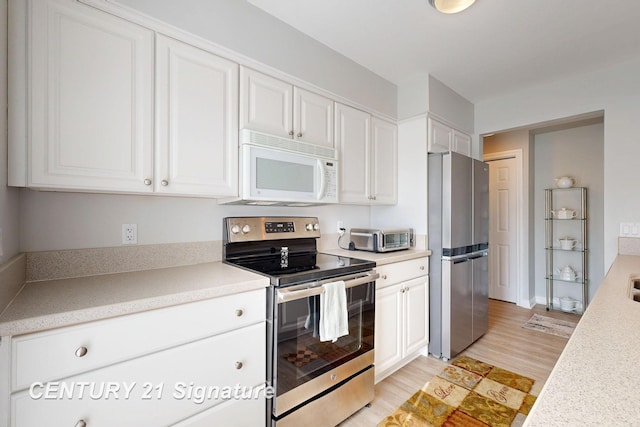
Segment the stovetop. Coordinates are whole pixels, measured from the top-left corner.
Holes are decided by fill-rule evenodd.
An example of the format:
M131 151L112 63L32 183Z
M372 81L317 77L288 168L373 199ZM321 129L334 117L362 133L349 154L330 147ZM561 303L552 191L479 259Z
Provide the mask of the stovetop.
M375 268L375 262L366 260L321 253L312 253L301 255L297 254L289 256L289 266L281 267L279 257L272 257L255 259L227 260L225 262L269 277L272 285L278 287L289 286L322 279L327 279L370 270Z
M375 268L376 262L321 253L317 251L316 240L320 235L318 218L312 217L230 217L223 219L223 238L224 262L261 274L268 276L272 285L279 287L326 279L367 271Z

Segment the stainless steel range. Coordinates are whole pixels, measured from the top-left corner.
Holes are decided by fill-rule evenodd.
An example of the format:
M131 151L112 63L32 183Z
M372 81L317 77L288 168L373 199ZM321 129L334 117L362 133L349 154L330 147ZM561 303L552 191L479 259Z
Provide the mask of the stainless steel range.
M321 253L317 252L316 240L320 235L318 219L314 217L235 217L224 219L224 262L268 276L272 284L267 291L267 383L275 388L276 396L267 403L267 426L331 426L337 424L370 402L374 396L374 335L375 281L378 275L374 270L375 262ZM334 341L321 341L319 336L320 298L326 283L344 281L347 295L348 333Z

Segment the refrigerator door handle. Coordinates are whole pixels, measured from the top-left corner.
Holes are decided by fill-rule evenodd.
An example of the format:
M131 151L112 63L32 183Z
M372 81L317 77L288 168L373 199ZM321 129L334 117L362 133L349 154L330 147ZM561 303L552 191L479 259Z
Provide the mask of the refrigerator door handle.
M466 256L461 256L463 257L455 257L451 259L453 263L453 264L457 264L466 262L470 260L470 258Z

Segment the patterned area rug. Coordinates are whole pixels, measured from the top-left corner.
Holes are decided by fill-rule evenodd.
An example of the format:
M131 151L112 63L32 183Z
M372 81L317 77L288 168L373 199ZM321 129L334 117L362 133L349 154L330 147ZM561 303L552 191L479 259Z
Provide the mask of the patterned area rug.
M536 399L532 392L534 380L466 356L460 356L416 393L392 414L379 423L378 427L402 427L443 426L478 427L482 426L505 427L521 425Z
M534 314L526 323L521 326L524 328L529 329L565 338L569 338L576 327L576 323L553 318L536 314Z

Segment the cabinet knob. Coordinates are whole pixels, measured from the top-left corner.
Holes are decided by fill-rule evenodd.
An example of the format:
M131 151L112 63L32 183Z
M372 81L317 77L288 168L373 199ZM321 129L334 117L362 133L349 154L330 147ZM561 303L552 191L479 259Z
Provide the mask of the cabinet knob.
M88 352L88 350L86 347L82 346L75 351L75 355L80 358L85 356Z
M150 186L152 183L151 179L148 179L148 178L144 180L144 184L148 186Z
M168 181L166 180L162 180L161 183L162 186L168 186Z
M292 136L294 135L294 131L292 129L290 132L289 130L289 135Z
M298 138L302 137L303 135L300 131L297 135Z
M421 271L424 271L425 270L425 266L421 265L420 268Z
M235 367L238 371L239 370L243 368L243 363L239 361L235 363Z
M235 311L235 315L238 317L244 316L242 315L244 314L242 309L238 309Z
M383 278L381 279L385 280L387 279L387 275L385 274L381 275L380 278Z
M75 427L86 427L87 425L87 423L83 420L79 420L75 425Z

